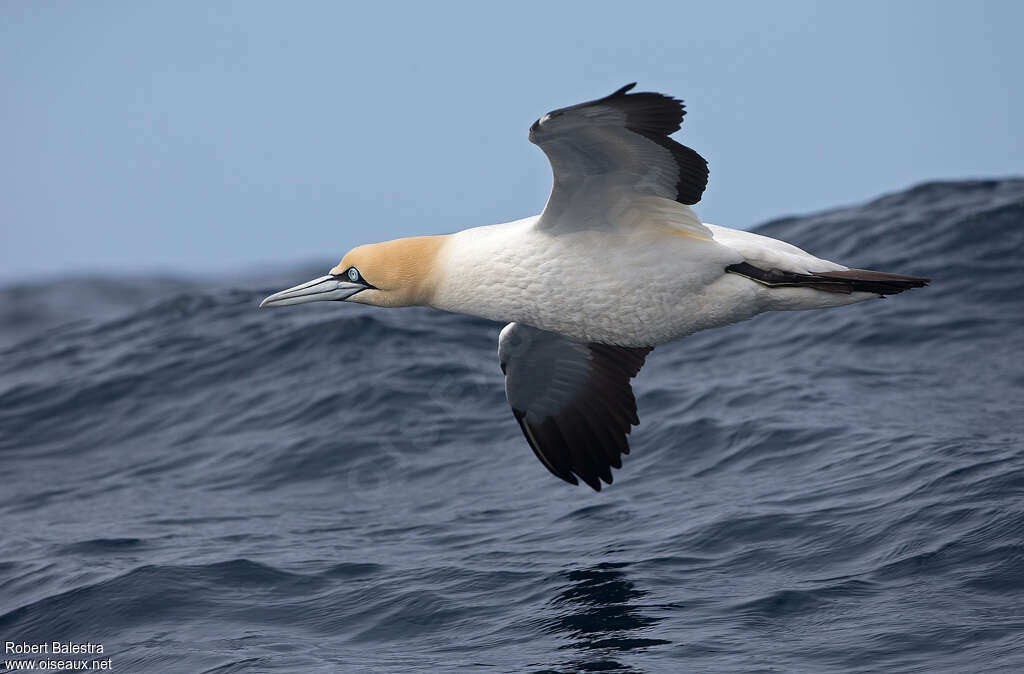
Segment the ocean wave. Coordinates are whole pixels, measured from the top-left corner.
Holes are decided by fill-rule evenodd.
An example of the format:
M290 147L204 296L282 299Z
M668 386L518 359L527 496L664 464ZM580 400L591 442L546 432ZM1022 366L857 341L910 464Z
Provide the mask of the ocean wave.
M760 231L851 265L935 277L929 288L836 310L766 315L657 348L635 383L641 419L614 486L596 495L558 483L533 459L505 402L496 356L497 323L418 309L388 311L326 303L289 311L257 311L258 300L279 285L249 288L244 279L79 278L0 288L0 454L6 481L0 496L0 634L5 640L103 642L119 671L325 671L351 670L646 671L827 671L1020 669L1024 546L1023 369L1018 336L1024 326L1024 179L928 183L860 205L767 223ZM294 282L317 274L304 268L287 275Z

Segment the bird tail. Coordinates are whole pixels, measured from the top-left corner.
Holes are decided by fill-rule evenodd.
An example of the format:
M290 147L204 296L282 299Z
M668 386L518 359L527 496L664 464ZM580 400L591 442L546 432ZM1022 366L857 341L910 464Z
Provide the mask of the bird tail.
M847 289L841 289L836 292L869 292L884 295L897 294L909 289L927 286L932 280L928 278L859 269L849 269L844 271L824 272L817 275L845 284Z
M728 266L727 271L741 275L768 286L775 287L804 287L835 293L850 294L854 292L865 292L883 295L897 294L909 289L927 286L931 279L926 278L860 269L850 269L839 271L819 272L812 274L803 274L783 271L776 269L765 270L745 262Z

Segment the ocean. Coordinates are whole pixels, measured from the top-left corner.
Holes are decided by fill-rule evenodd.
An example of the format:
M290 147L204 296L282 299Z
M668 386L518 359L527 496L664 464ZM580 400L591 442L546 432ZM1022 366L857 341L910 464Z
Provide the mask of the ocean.
M768 314L654 349L635 383L641 421L614 484L598 493L558 481L533 457L505 400L496 354L497 323L427 310L382 310L334 302L257 311L264 295L323 273L338 257L333 250L317 265L227 278L73 277L0 288L0 633L6 650L0 671L13 671L18 661L107 660L113 672L928 672L1024 672L1024 179L928 183L857 206L769 222L756 230L853 266L934 278L931 287L839 309ZM93 649L85 655L54 655L53 641ZM50 654L10 654L17 649L46 644Z

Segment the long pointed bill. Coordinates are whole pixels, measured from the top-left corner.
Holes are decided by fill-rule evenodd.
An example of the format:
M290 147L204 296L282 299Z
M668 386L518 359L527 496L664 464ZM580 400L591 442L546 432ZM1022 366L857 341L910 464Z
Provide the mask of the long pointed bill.
M344 300L365 289L364 285L340 280L332 276L327 275L273 294L265 298L259 306L283 306L317 301Z

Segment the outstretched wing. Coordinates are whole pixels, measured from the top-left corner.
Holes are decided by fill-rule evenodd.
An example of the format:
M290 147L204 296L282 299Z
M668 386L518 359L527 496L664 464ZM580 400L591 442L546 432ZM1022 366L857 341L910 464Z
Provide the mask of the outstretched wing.
M611 467L621 468L621 455L630 453L627 438L632 426L639 423L630 381L639 371L652 348L632 348L574 341L560 335L517 323L510 323L501 332L499 339L499 361L506 378L506 394L514 414L535 454L553 474L573 484L578 484L577 477L599 492L602 481L612 484Z
M552 193L539 223L541 227L572 227L571 220L615 209L610 202L644 196L660 197L686 205L698 203L707 184L708 172L707 162L696 152L670 138L669 134L679 130L685 111L682 101L657 93L627 93L634 87L635 83L623 87L607 97L553 111L540 118L530 128L529 139L545 152L553 168L554 182Z

